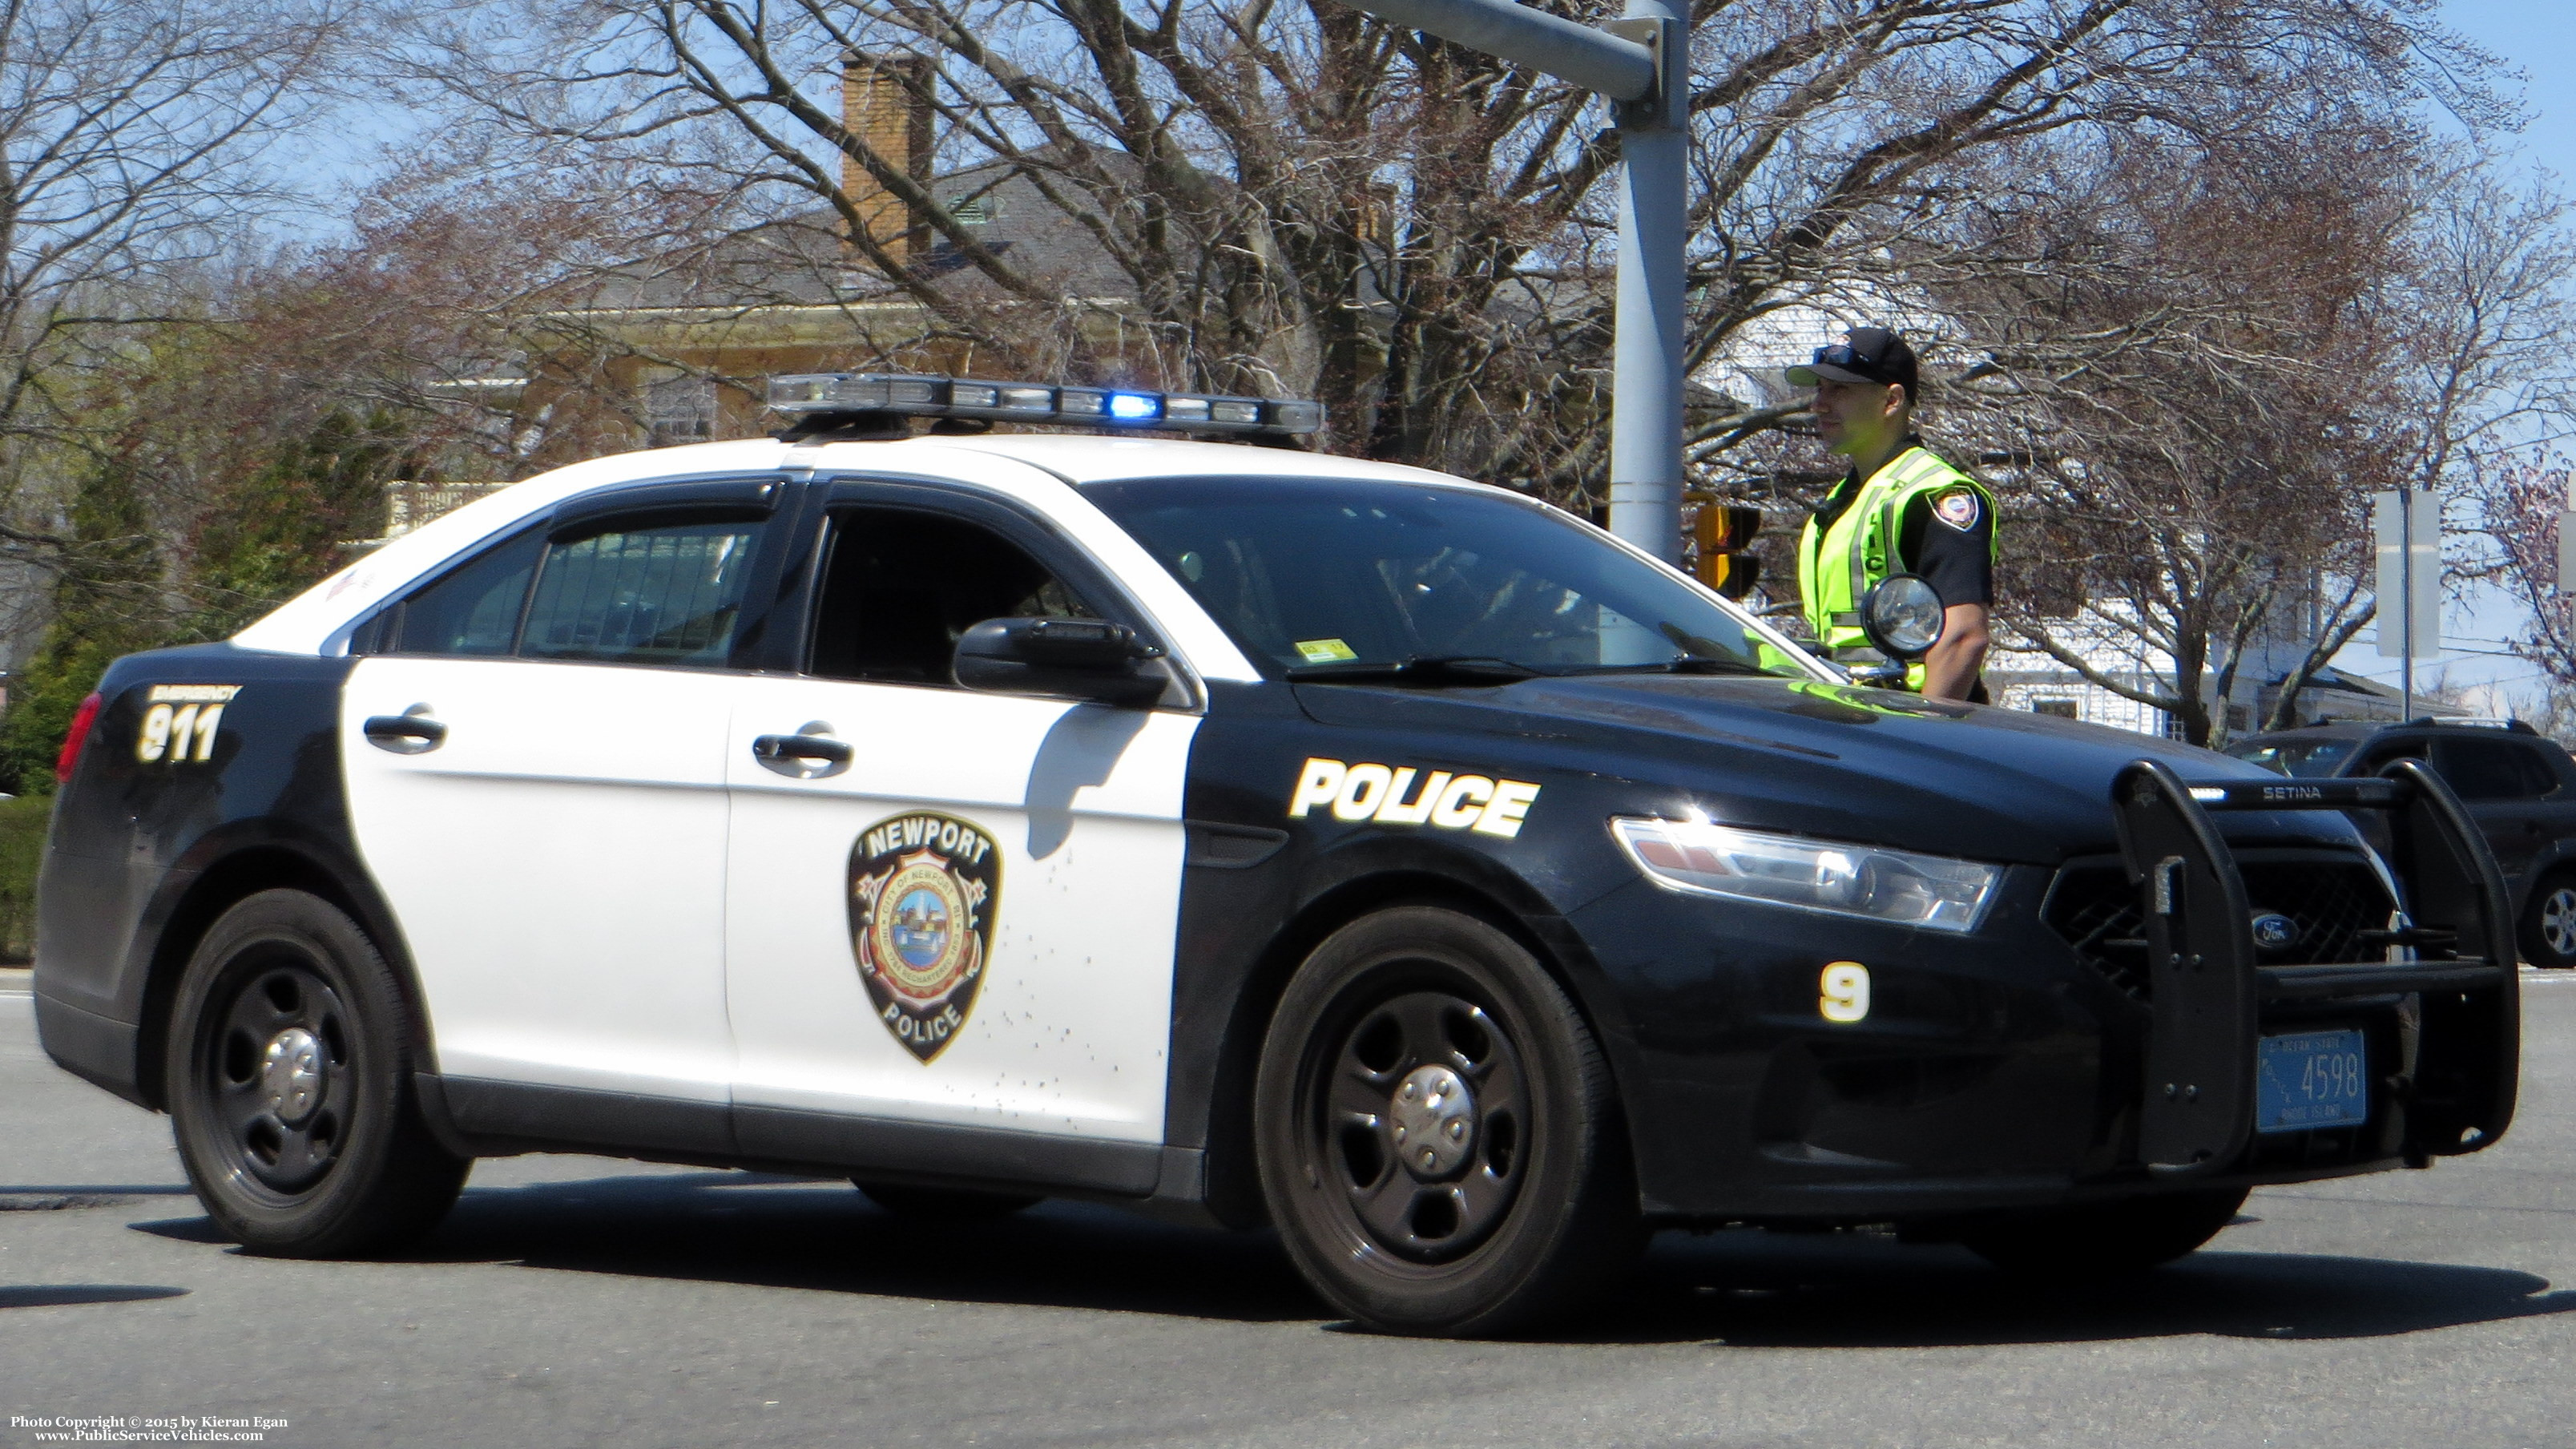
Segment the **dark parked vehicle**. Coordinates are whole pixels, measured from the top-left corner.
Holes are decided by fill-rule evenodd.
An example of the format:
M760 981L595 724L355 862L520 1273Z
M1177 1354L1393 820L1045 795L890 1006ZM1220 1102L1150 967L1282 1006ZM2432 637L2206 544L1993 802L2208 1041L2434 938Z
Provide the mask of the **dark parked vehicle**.
M2228 754L2301 779L2378 775L2390 760L2423 760L2452 787L2477 823L2505 876L2523 955L2533 966L2576 969L2576 758L2520 721L2446 721L2419 719L2398 724L2357 721L2335 722L2247 737L2228 744Z

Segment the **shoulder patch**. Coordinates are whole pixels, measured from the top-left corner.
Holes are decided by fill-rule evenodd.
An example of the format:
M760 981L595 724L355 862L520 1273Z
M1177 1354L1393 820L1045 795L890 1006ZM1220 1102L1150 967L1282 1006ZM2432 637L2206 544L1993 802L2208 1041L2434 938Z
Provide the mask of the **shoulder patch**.
M1955 486L1937 493L1931 499L1933 515L1946 525L1963 532L1974 528L1981 518L1981 503L1976 490L1963 486Z

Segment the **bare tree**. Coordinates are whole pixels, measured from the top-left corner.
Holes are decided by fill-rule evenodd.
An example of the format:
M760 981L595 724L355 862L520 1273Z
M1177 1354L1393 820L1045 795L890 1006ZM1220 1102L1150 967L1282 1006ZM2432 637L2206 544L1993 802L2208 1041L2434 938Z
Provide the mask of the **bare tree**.
M1329 445L1577 491L1602 468L1610 130L1592 97L1321 0L597 0L585 6L458 0L394 48L410 81L525 143L648 160L668 185L739 209L734 243L673 245L652 262L666 280L704 279L708 297L753 302L722 265L756 231L783 276L802 258L807 274L777 297L848 305L854 358L972 357L978 366L1123 375L1229 390L1323 396L1335 421ZM1998 202L1977 189L1983 157L2153 132L2202 144L2249 131L2250 98L2369 97L2396 111L2479 67L2426 24L2416 0L1702 0L1695 18L1694 348L1713 357L1756 320L1852 276L1889 276L1943 248L1966 264L1964 216ZM838 103L852 62L873 65L935 118L935 168ZM1046 245L988 245L976 207L1004 192L1051 217ZM1701 429L1702 452L1723 452L1781 421L1779 409L1717 407Z
M39 562L58 556L69 542L54 522L66 458L96 444L100 370L140 346L144 328L202 318L204 265L241 238L245 225L283 201L287 190L261 165L273 146L327 99L326 61L346 19L332 0L9 0L0 4L0 506L0 545Z

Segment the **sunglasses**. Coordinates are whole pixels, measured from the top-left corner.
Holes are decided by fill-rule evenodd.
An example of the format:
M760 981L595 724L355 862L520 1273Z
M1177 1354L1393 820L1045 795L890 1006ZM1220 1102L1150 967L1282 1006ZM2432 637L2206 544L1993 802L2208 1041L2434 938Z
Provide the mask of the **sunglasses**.
M1876 361L1861 354L1848 344L1835 344L1815 349L1811 363L1846 368L1875 368Z

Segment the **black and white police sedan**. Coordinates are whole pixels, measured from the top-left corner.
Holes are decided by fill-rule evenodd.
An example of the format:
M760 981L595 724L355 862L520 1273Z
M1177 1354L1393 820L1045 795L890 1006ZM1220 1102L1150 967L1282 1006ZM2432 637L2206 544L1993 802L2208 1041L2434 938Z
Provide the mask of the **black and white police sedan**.
M2413 1165L2495 1142L2514 1105L2516 982L2493 865L2447 792L2411 764L2372 780L2296 783L2215 755L2058 720L1857 687L1685 576L1524 496L1425 471L1217 441L968 432L974 417L1275 435L1313 426L1302 404L911 378L786 379L775 395L807 420L787 437L614 456L528 480L393 541L229 640L115 663L69 740L42 881L36 1008L45 1049L72 1072L171 1117L188 1172L215 1223L255 1251L326 1256L383 1249L436 1224L477 1156L558 1149L850 1175L892 1210L965 1216L1059 1195L1193 1207L1225 1225L1272 1223L1318 1292L1387 1329L1478 1333L1527 1323L1609 1280L1656 1224L1891 1223L2022 1268L2141 1267L2189 1252L2225 1225L2250 1186ZM2342 811L2387 811L2394 848L2371 851Z

